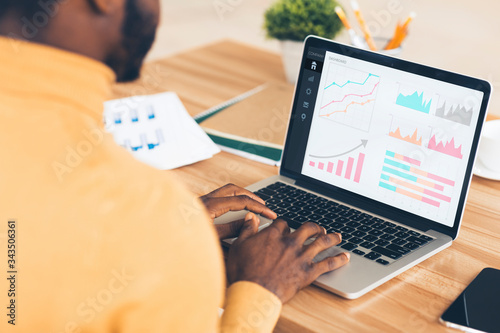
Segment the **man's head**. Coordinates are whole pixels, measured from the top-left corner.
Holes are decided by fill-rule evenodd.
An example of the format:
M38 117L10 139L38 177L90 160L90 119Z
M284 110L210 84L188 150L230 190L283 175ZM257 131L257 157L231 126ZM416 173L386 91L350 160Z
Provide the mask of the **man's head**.
M4 35L49 45L88 56L107 64L115 71L118 81L129 81L137 78L144 58L153 43L158 22L159 10L159 0L0 0L0 35Z

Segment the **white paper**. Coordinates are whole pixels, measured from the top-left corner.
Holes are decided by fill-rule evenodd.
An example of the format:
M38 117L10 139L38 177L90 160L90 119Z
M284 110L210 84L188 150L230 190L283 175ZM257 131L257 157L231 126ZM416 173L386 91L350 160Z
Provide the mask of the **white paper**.
M128 150L136 159L161 170L173 169L210 158L220 150L188 113L177 95L171 91L154 95L144 96L137 96L105 102L104 118L107 130L112 133L116 142Z

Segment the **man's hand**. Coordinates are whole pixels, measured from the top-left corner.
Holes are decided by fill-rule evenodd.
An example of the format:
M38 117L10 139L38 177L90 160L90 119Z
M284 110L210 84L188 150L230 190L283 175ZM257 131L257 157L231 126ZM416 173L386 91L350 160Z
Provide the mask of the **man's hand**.
M341 234L326 234L325 229L313 223L305 223L292 234L285 220L277 220L271 225L257 234L258 223L252 219L244 223L239 237L230 248L226 269L227 268L229 283L240 281L250 281L256 283L276 294L284 304L289 300L301 289L312 283L320 275L338 268L347 263L350 258L349 253L343 253L336 256L327 258L317 263L313 263L313 258L321 252L341 242ZM304 245L305 241L310 238L316 238L311 244Z
M200 198L207 209L211 218L214 219L230 211L234 211L247 210L254 213L259 214L270 219L276 219L278 215L266 206L263 200L253 193L247 190L233 184L228 184ZM245 220L251 220L259 224L259 218L253 214L247 214L244 220L235 221L227 224L215 225L220 239L224 239L237 237Z

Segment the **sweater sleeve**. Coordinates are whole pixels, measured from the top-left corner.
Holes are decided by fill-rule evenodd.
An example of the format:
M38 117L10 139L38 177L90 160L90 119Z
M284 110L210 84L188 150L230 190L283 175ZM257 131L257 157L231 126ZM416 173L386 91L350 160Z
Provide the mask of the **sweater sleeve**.
M221 333L240 332L272 332L281 312L282 304L278 297L258 284L246 281L241 281L233 284L228 288L225 303L225 309L221 321Z

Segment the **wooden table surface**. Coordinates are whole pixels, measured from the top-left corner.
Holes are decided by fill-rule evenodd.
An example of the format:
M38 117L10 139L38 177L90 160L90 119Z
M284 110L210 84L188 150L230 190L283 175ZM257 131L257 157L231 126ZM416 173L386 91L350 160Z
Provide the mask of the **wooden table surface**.
M356 300L346 300L314 286L307 287L285 306L275 332L388 332L399 331L410 332L457 331L446 328L437 321L440 316L451 303L484 267L500 268L500 182L491 181L474 176L470 191L459 237L450 247ZM223 41L147 64L144 68L141 79L134 83L117 85L115 89L116 97L157 93L172 90L178 94L190 114L194 115L259 85L271 81L285 81L280 56L275 54L232 41ZM194 193L204 194L231 181L243 187L280 172L278 168L266 165L223 152L210 159L172 171L183 180Z

